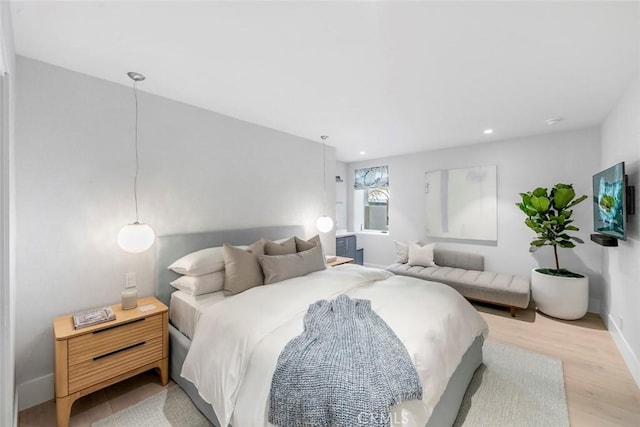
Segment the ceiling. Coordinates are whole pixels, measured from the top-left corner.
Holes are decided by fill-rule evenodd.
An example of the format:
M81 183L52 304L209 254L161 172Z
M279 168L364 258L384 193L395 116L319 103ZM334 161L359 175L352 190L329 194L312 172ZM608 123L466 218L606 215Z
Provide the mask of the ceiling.
M316 141L324 134L331 136L327 143L336 147L338 160L347 162L599 125L638 72L640 61L640 2L397 2L210 2L100 1L58 2L13 1L11 5L16 53L128 86L127 71L137 71L148 76L139 89ZM544 123L552 116L565 119L552 127ZM495 129L492 135L482 133L487 128Z

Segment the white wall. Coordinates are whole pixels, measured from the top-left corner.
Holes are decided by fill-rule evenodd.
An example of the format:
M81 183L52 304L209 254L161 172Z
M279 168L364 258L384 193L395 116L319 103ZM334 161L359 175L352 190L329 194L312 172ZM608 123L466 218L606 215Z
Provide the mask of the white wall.
M493 245L479 245L470 241L464 242L441 240L440 246L479 253L485 256L485 269L528 276L532 268L553 265L553 250L549 247L542 248L533 255L527 251L534 234L524 224L524 216L514 204L520 200L519 193L532 190L539 186L550 187L559 182L572 183L578 194L591 194L591 176L600 169L600 149L598 128L530 137L412 154L349 164L348 187L352 189L354 169L369 166L388 165L390 186L390 226L388 235L363 233L357 234L358 246L364 248L365 264L383 266L392 263L395 256L393 241L436 241L426 237L425 223L424 173L428 171L486 165L497 165L498 219L498 242ZM601 259L599 247L589 241L592 224L592 205L586 201L574 208L575 223L581 230L576 234L587 242L573 250L560 250L559 256L562 267L588 274L590 279L590 310L598 312L601 287ZM353 191L349 191L349 218L353 219ZM359 230L358 225L351 223L349 228Z
M602 129L602 153L601 168L603 169L621 161L625 162L629 185L635 186L636 209L639 213L629 216L628 240L619 242L619 247L602 248L603 260L603 318L608 321L608 326L636 381L640 387L640 312L637 305L640 300L640 124L640 75L631 84L603 124Z
M16 129L17 215L17 380L21 385L21 409L53 397L53 343L51 323L54 317L89 307L119 302L126 271L136 271L139 295L154 294L153 249L138 255L126 254L118 248L115 239L119 228L134 219L133 189L134 157L134 107L132 89L123 69L122 86L32 60L19 57ZM234 119L140 91L139 97L140 113L139 137L140 169L138 184L140 220L149 223L158 235L182 232L284 224L303 224L309 235L315 234L315 221L323 212L321 144ZM332 217L335 204L335 149L327 145L327 205ZM323 238L328 248L335 248L334 233ZM153 78L153 70L137 70L147 75L148 81Z
M0 2L0 9L0 158L0 426L13 426L17 424L17 396L15 392L15 303L16 297L15 274L15 209L14 148L15 86L15 54L9 6L8 2Z
M348 167L346 163L342 162L336 162L336 176L340 176L343 182L335 182L336 194L336 230L347 230L348 226L347 207L348 192L347 185L347 181Z

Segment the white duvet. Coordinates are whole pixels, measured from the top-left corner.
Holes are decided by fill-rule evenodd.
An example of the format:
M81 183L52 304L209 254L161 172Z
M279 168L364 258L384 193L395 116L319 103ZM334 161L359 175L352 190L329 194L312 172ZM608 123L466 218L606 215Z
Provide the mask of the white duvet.
M321 299L331 299L342 293L351 297L371 300L373 310L392 328L406 347L416 367L423 386L423 399L406 402L392 407L391 422L405 426L424 426L445 389L448 381L476 336L487 333L487 323L462 296L446 285L403 276L396 276L386 271L353 265L343 265L265 286L256 287L216 304L201 316L191 347L184 363L181 375L196 386L202 398L213 406L221 425L231 424L236 427L268 426L269 391L278 356L289 340L303 332L303 317L309 305Z

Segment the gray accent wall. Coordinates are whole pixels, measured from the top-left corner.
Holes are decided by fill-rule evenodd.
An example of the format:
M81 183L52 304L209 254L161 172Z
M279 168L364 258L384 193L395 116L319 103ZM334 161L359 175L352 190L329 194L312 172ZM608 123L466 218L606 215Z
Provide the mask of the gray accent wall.
M528 253L529 243L535 235L524 224L524 216L514 204L520 200L519 193L531 190L538 186L550 187L559 182L574 184L577 194L591 194L591 176L600 169L600 136L598 127L580 130L541 135L412 154L349 164L348 188L353 188L354 169L383 164L389 164L390 219L389 234L357 233L358 246L364 248L365 264L379 266L390 265L395 259L394 240L405 241L437 242L443 248L479 253L485 256L485 270L530 276L530 269L553 265L553 249L547 246L532 254ZM427 238L425 228L424 172L428 171L497 164L498 242L481 242ZM587 242L573 250L561 250L559 256L562 267L585 273L590 277L590 311L599 312L602 276L600 248L588 241L592 226L592 205L586 201L575 207L574 218L581 231L577 234ZM349 230L360 230L360 225L353 223L353 190L349 194Z
M628 217L628 237L626 241L619 241L618 247L601 248L603 260L603 284L602 315L636 382L640 387L640 312L637 305L640 300L640 75L629 86L605 121L602 127L602 151L601 170L621 161L625 162L629 185L635 186L636 214Z
M96 306L118 303L124 286L126 272L136 272L138 295L154 294L154 247L142 254L127 254L117 247L116 236L121 227L135 219L133 192L134 156L134 101L130 81L122 69L122 85L116 84L19 56L17 70L16 163L17 185L17 314L16 371L22 409L53 397L53 350L52 321L56 316ZM157 235L277 225L303 225L308 236L316 234L315 221L323 213L322 144L228 117L144 92L145 85L153 85L153 70L135 69L148 77L139 86L139 138L140 170L138 184L140 220L151 225ZM335 149L327 144L327 211L335 217ZM335 233L322 236L327 253L334 253ZM319 122L318 135L325 133Z

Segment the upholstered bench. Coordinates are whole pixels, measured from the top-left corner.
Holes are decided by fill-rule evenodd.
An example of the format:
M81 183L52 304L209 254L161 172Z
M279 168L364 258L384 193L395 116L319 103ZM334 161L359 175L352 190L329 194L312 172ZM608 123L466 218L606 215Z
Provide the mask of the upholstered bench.
M465 298L509 307L511 316L515 317L516 308L528 308L530 297L530 283L528 278L509 274L490 272L484 271L484 257L481 255L449 250L436 249L434 251L434 261L437 266L427 267L409 265L408 263L395 263L388 266L387 270L399 275L403 275L422 279L444 283L452 287L462 294Z

